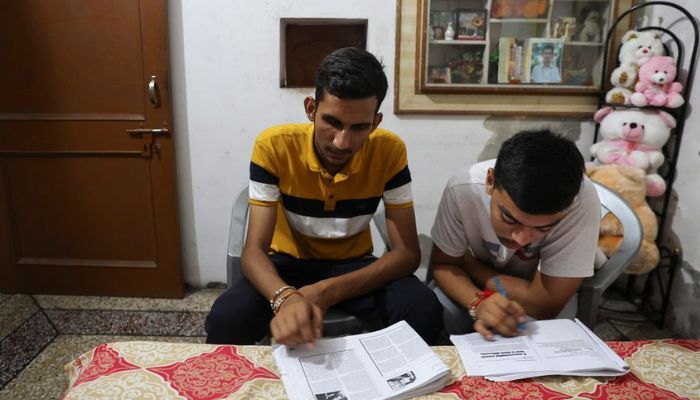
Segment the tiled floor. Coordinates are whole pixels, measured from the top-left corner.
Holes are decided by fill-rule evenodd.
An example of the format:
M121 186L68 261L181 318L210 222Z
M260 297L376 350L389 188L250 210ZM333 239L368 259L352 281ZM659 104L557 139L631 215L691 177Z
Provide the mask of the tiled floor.
M205 289L191 292L182 300L69 296L27 295L12 295L0 294L0 400L19 399L58 399L68 382L62 368L65 364L101 343L128 340L151 340L185 342L204 342L204 319L212 303L221 291L217 289ZM621 296L613 292L609 294L601 310L595 331L603 340L628 340L666 338L673 337L671 332L659 329L636 310L632 304L623 300Z
M213 302L222 290L205 289L189 292L183 300L73 296L27 295L10 295L0 294L0 400L19 399L57 399L65 388L68 381L62 368L65 364L101 343L128 340L150 340L188 342L204 342L204 320Z

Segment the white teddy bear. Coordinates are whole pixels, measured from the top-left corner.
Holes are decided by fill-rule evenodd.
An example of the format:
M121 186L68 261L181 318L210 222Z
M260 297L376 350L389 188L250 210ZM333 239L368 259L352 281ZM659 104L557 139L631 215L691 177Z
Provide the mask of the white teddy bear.
M664 155L660 150L669 138L671 131L676 125L675 118L664 111L640 110L629 109L625 110L616 110L612 107L604 107L595 113L594 120L600 124L599 131L602 140L592 145L591 154L602 164L615 164L628 165L645 170L646 178L647 196L653 197L662 195L666 189L665 181L657 174L657 170L664 161Z
M661 56L665 54L660 32L653 30L647 30L643 31L628 31L623 37L618 59L619 59L619 66L613 70L610 80L614 87L606 94L606 103L618 105L630 104L630 99L633 93L633 89L637 81L639 67L650 59L655 56Z

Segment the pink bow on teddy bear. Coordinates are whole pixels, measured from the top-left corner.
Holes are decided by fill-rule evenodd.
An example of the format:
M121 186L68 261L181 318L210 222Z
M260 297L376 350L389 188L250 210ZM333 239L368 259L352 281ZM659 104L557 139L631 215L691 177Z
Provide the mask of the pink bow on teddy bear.
M674 82L677 72L675 60L671 57L665 56L654 56L641 66L639 72L639 80L635 86L636 93L632 94L630 100L633 105L640 107L648 105L675 108L680 106L684 103L684 99L680 94L683 88L679 82Z
M612 164L625 165L637 167L639 163L638 160L631 156L635 151L644 152L648 152L656 150L655 148L631 141L622 139L612 140L607 141L607 144L620 151L610 151L604 159L599 160L605 164ZM635 131L642 131L641 125L633 123L623 129L625 137L629 136L628 132Z

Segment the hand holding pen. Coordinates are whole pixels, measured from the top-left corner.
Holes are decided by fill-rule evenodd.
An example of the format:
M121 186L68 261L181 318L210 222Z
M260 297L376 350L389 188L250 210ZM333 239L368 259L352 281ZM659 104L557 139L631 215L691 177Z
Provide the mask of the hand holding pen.
M506 291L497 275L492 278L500 294L508 300L508 296ZM518 317L518 330L521 332L525 331L526 327L525 325L525 321L524 317L520 317L519 319Z
M471 314L474 319L474 329L482 335L485 339L489 340L493 339L494 332L504 336L514 336L522 333L525 329L524 323L526 319L524 310L517 301L510 300L505 290L497 276L493 276L494 282L499 290L498 295L490 295L478 304Z

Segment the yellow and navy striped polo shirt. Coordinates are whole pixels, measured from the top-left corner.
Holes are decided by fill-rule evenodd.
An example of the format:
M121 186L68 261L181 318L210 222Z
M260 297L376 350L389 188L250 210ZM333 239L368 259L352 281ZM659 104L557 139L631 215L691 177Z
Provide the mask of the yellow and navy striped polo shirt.
M372 132L363 146L339 173L331 175L323 168L314 150L313 137L314 125L310 123L281 125L267 129L257 137L253 151L250 168L249 204L261 206L277 206L277 221L271 245L271 251L288 254L299 259L332 259L339 260L365 256L373 252L369 223L381 199L387 208L403 208L412 206L411 180L404 143L397 135L379 128Z

